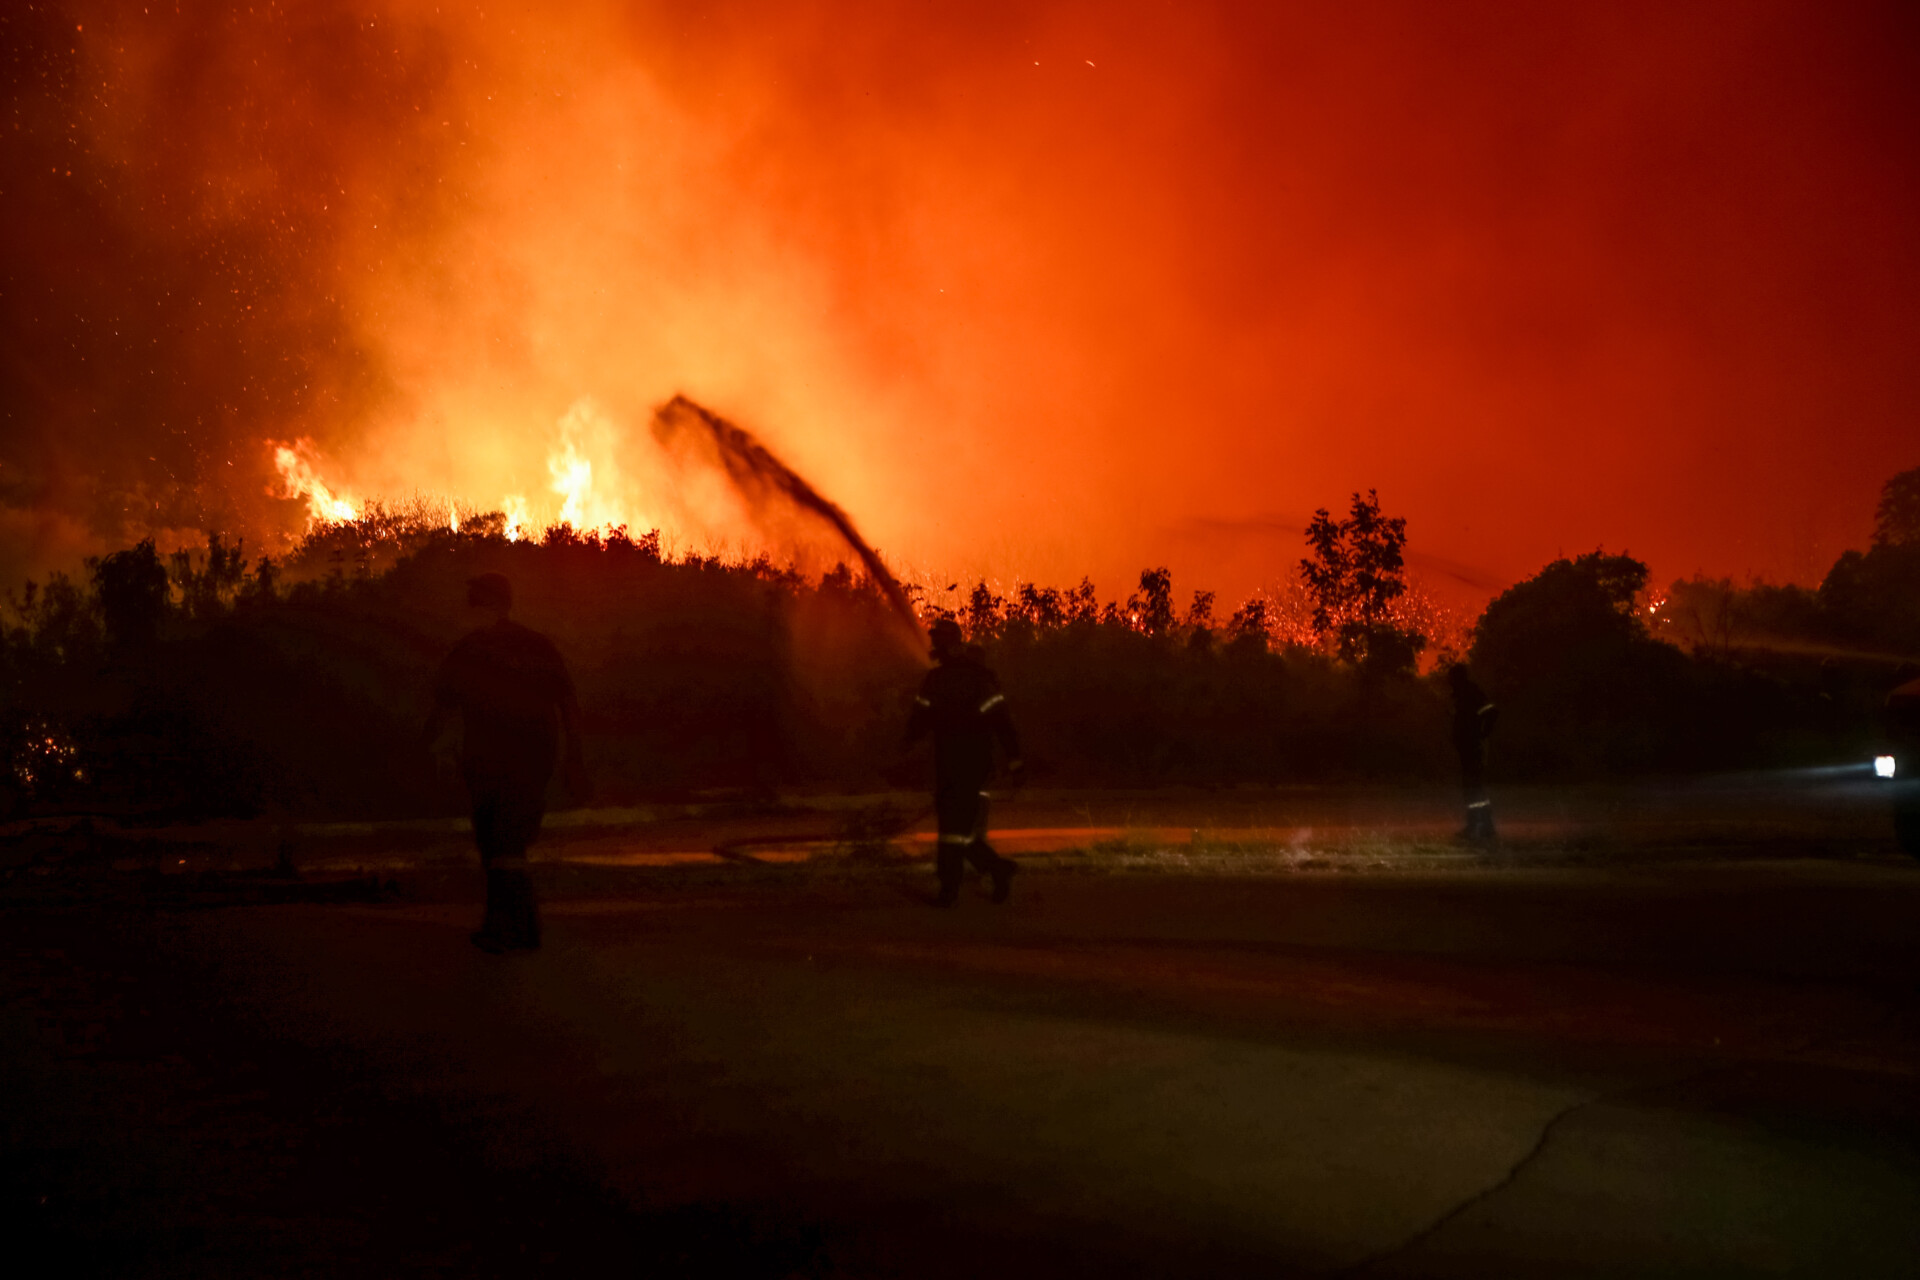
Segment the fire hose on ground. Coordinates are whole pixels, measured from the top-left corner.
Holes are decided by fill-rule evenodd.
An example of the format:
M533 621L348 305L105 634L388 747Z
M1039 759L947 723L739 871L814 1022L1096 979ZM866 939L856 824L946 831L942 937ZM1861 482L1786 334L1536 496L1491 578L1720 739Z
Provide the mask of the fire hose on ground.
M712 847L712 853L726 860L755 865L767 865L750 853L750 849L802 844L859 844L874 843L883 845L910 831L935 813L935 806L928 805L918 811L867 830L851 831L845 826L826 832L815 831L751 836L722 841ZM920 856L901 860L910 862L925 861Z

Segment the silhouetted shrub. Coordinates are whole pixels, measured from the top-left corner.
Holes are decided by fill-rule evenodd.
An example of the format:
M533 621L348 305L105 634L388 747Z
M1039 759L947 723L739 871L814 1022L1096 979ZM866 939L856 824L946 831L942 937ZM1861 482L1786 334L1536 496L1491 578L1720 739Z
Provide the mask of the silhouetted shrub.
M173 816L277 810L347 818L459 812L458 783L435 774L417 739L437 662L476 620L464 604L467 578L499 571L515 583L517 618L553 637L576 675L596 792L608 804L739 787L763 794L784 786L870 790L911 778L900 757L904 716L924 663L877 588L842 566L814 581L769 561L663 556L658 538L553 531L540 540L508 540L503 520L476 516L454 529L380 514L364 528L329 527L276 566L220 543L163 565L149 543L102 559L85 587L60 577L13 598L0 654L7 784L0 808L63 806ZM1220 627L1209 592L1177 610L1171 573L1155 568L1124 601L1101 601L1090 581L1064 591L1025 583L1004 594L983 582L948 600L1001 675L1038 775L1058 785L1141 786L1449 778L1446 693L1372 633L1365 651L1300 645L1266 598L1246 602ZM1492 602L1476 629L1471 658L1484 684L1506 709L1490 758L1496 776L1560 778L1832 760L1839 745L1864 741L1869 685L1833 663L1781 673L1657 641L1643 622L1644 565L1599 553L1550 565Z
M100 612L109 642L117 651L130 652L151 648L155 641L168 605L169 579L150 538L129 549L89 562Z
M1641 598L1647 579L1647 566L1629 557L1596 551L1572 560L1560 559L1490 602L1476 627L1470 663L1503 714L1488 757L1496 777L1569 778L1641 773L1763 767L1844 758L1862 736L1822 692L1703 653L1691 655L1650 635Z

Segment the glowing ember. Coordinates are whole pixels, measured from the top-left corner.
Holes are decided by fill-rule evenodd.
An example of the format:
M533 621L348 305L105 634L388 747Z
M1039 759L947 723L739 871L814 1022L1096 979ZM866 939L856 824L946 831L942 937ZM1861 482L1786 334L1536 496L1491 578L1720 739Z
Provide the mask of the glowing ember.
M28 734L11 763L12 772L17 783L30 794L67 781L86 782L87 774L82 764L78 747L69 736L45 722L36 720L28 724Z
M308 504L310 523L321 524L352 521L359 518L361 505L342 493L337 493L320 478L314 464L312 442L304 437L291 443L274 446L275 465L284 483L283 497L304 498Z

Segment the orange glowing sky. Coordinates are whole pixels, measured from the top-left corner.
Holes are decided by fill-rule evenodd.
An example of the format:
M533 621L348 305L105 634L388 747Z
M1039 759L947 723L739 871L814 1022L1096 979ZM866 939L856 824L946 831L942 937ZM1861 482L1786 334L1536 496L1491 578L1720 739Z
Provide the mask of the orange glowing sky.
M0 301L0 567L18 573L149 530L298 528L299 506L270 497L273 442L308 438L329 481L363 494L446 493L486 507L515 492L540 501L563 420L599 434L635 516L699 502L628 440L653 406L682 391L752 428L908 567L1125 588L1145 564L1235 597L1288 573L1308 514L1369 486L1408 521L1417 571L1483 592L1597 544L1648 558L1658 582L1697 572L1815 581L1840 548L1864 542L1879 484L1920 460L1920 202L1915 17L1908 5L1674 4L656 3L34 3L0 14L9 116L0 123L5 295Z

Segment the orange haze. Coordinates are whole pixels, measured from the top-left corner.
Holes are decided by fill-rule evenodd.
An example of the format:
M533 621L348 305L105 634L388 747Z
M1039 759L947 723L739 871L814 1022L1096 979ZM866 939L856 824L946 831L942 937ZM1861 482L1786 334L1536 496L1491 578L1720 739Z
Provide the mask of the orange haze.
M573 509L643 525L701 505L700 477L670 476L646 443L650 410L681 391L752 429L908 570L1094 581L1116 595L1149 563L1232 598L1289 572L1309 512L1369 487L1408 522L1419 571L1481 592L1601 543L1651 560L1658 580L1699 571L1815 580L1839 548L1863 541L1879 483L1920 460L1920 200L1915 18L1900 4L1503 4L828 3L112 2L34 3L0 14L6 77L0 567L16 575L150 530L296 531L308 505L282 496L274 448L291 447L335 497L425 494L486 510L517 496L536 519ZM693 524L680 536L724 545L730 532Z

